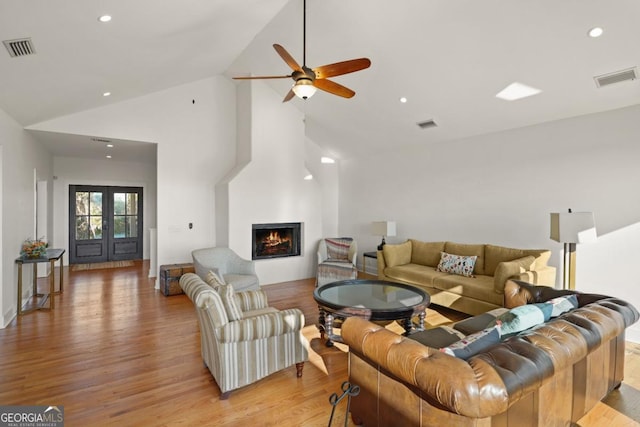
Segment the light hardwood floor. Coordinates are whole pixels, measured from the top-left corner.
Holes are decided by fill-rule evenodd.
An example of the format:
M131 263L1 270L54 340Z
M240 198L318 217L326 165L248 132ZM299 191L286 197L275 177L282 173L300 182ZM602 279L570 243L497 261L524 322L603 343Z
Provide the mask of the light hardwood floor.
M295 367L288 368L254 384L232 392L229 400L219 401L219 389L202 363L200 355L198 325L192 304L185 295L166 297L153 288L153 281L147 278L148 262L137 262L135 266L126 268L71 272L65 267L65 292L57 298L54 312L36 312L16 319L0 332L0 405L64 405L66 426L173 426L216 425L327 426L331 409L329 395L340 392L341 383L347 380L347 348L339 344L330 349L324 346L314 325L317 321L317 309L312 297L314 279L265 286L271 304L277 308L298 307L305 313L307 323L304 332L310 343L310 360L305 365L303 378L296 378ZM581 427L638 425L640 400L640 345L628 345L626 379L620 390L613 393L607 404L601 403L580 421ZM436 324L455 319L458 313L428 310L427 323ZM333 426L343 425L346 400L336 410Z

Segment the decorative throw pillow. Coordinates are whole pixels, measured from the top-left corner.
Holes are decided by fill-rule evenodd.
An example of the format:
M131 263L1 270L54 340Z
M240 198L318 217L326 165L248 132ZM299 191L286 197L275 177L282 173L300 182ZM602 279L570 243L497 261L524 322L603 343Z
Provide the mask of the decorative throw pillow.
M551 317L555 317L559 316L564 313L572 310L578 307L578 302L576 294L572 294L552 299L546 302L553 306Z
M509 336L545 322L551 317L552 305L545 303L537 303L535 304L526 304L512 309L496 318L496 323L500 323L501 337Z
M243 313L234 296L234 291L233 287L230 283L229 285L222 285L218 286L218 292L225 308L229 321L239 320L243 318Z
M478 256L462 256L450 254L445 252L441 252L441 258L436 270L437 271L460 275L468 277L473 277L473 270Z
M497 325L492 327L470 335L440 350L445 353L465 360L474 355L479 353L500 342L500 327Z
M348 255L350 247L353 240L352 238L326 238L325 241L327 249L327 253L328 259L333 260L348 260Z
M218 290L218 287L221 286L226 285L225 281L224 280L216 271L210 270L207 274L206 278L206 282L212 287L216 290Z

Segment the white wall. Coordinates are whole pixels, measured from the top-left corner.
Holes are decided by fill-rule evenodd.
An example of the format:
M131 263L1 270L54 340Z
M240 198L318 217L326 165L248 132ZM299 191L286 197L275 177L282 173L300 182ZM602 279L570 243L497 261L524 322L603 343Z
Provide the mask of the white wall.
M561 244L549 239L549 213L567 210L594 212L599 235L605 236L595 244L579 245L577 252L577 289L618 296L640 308L639 281L635 265L640 256L638 225L640 221L640 166L640 106L559 121L482 136L406 150L375 154L365 159L352 159L341 162L339 232L358 238L360 251L373 250L380 238L368 234L371 221L387 219L398 221L398 236L387 241L398 242L410 238L477 243L482 242L524 248L548 248L553 251L552 264L561 267ZM629 331L629 337L638 340L640 325L636 324ZM613 258L612 253L625 255Z
M250 143L251 149L243 148L243 153L250 153L250 162L235 174L228 184L228 219L229 247L245 258L250 259L252 250L251 227L254 223L303 222L302 256L260 260L256 261L256 269L262 285L305 278L315 277L315 261L318 242L322 235L323 201L321 183L316 180L307 181L302 178L307 174L305 137L303 116L293 105L281 102L281 96L262 82L252 82L239 89L240 95L238 100L243 103L238 120L251 122Z
M32 129L74 134L157 143L157 203L158 265L191 261L190 251L196 248L215 245L215 218L214 185L235 165L235 85L227 79L218 76L164 90L138 98L67 116L34 125ZM190 222L194 224L192 231L187 227Z
M34 170L35 168L37 180L51 181L52 173L52 161L49 152L1 109L0 111L0 137L2 184L2 235L1 262L2 289L0 293L0 306L1 310L0 327L4 327L15 317L17 309L17 267L15 260L19 254L22 242L28 238L34 238L35 223L34 218L35 205ZM26 283L31 283L31 268L25 268L23 279ZM24 286L24 296L28 296L31 290L31 286Z
M156 228L156 164L106 160L93 160L64 157L54 157L53 164L54 186L53 184L54 212L53 245L58 248L66 248L64 263L68 265L69 205L69 185L131 186L143 188L143 259L149 259L150 255L149 239L150 241L150 228Z

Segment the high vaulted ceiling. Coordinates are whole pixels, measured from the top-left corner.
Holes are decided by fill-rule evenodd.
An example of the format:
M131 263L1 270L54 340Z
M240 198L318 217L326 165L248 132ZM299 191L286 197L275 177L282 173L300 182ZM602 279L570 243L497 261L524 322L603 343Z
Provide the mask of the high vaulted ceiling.
M639 65L640 3L635 0L598 1L594 0L398 0L307 0L307 65L311 67L366 56L373 62L369 69L332 79L356 91L353 99L344 99L321 91L306 101L295 98L291 102L305 113L308 135L328 152L342 158L405 146L418 146L628 106L640 103L640 85L634 80L597 88L594 77ZM0 3L0 40L31 37L37 54L14 59L0 50L0 107L25 126L56 117L112 103L214 75L283 75L291 72L272 47L275 42L283 46L302 64L302 0L191 0L187 2L147 0L5 0ZM494 95L515 80L542 90L541 94L516 101L499 100ZM287 79L265 81L283 98L293 82ZM587 31L597 25L605 30L600 38L588 38ZM422 130L415 123L433 119L438 126ZM96 19L107 12L114 20L103 24ZM64 142L46 143L54 150Z

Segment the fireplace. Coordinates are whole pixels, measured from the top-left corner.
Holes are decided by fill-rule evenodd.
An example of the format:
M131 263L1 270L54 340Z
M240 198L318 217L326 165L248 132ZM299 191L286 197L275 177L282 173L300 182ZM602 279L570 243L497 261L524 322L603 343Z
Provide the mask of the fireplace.
M252 260L282 257L297 256L301 254L300 248L301 244L301 223L273 223L269 224L252 224Z

